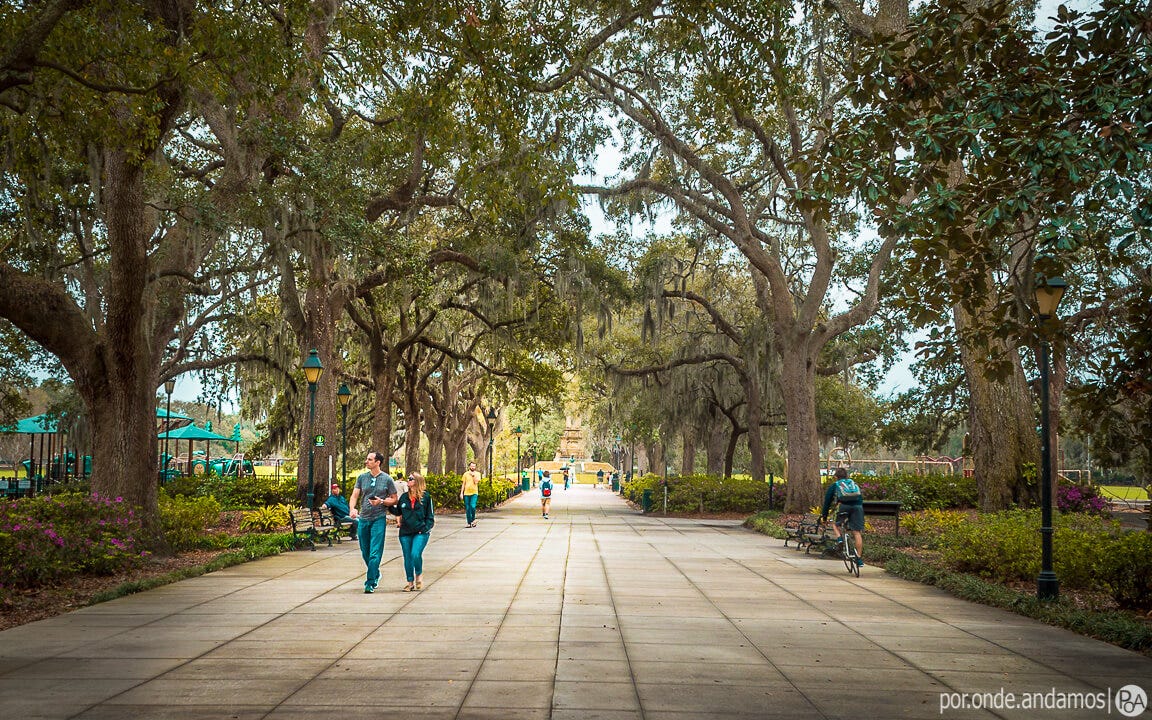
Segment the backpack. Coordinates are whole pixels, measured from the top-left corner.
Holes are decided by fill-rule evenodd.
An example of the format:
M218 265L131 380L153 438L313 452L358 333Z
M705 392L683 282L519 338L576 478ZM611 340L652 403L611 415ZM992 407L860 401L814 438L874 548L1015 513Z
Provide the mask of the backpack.
M859 487L853 479L849 478L837 480L835 493L838 501L842 503L846 502L851 503L860 502L863 498Z
M551 480L545 480L540 483L541 495L546 498L551 496L552 489L552 484Z

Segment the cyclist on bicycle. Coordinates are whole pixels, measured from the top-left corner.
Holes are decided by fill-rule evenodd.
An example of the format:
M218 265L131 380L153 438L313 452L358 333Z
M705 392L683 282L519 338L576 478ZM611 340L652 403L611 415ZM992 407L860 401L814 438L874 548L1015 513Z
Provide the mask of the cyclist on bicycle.
M837 468L834 473L835 480L827 489L821 511L821 523L826 522L834 498L838 503L837 519L846 516L848 529L851 533L857 556L857 566L863 566L862 553L862 533L864 526L863 498L859 486L849 476L845 468ZM834 524L833 530L838 542L843 542L839 527Z

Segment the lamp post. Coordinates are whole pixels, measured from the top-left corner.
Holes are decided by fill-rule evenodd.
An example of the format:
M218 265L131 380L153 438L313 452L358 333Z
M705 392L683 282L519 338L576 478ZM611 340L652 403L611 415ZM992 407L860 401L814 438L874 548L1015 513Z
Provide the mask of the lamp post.
M348 406L351 398L351 394L350 390L345 383L341 383L337 393L338 400L341 406L342 422L342 455L341 488L343 489L347 477L346 466L346 426Z
M629 483L634 480L635 458L636 427L633 423L630 427L631 427L632 432L630 458L630 468L628 476Z
M497 418L496 407L491 407L486 416L488 427L489 442L488 447L489 480L492 481L493 477L493 456L494 434L494 429Z
M1037 598L1041 600L1056 600L1059 595L1059 583L1053 568L1053 529L1052 525L1053 477L1051 457L1049 391L1049 360L1050 350L1046 331L1042 326L1040 359L1042 456L1041 471L1041 517L1042 565L1037 581ZM1035 293L1039 319L1042 325L1054 316L1068 284L1062 278L1046 278L1037 285Z
M166 404L165 433L163 455L163 461L160 471L160 477L162 483L165 478L168 459L168 441L171 429L170 409L171 407L171 396L174 390L175 382L174 377L165 381L164 385L166 393Z
M512 432L515 435L517 444L516 457L516 466L515 481L522 484L521 477L521 465L520 442L521 436L523 432L521 426L517 425Z
M323 367L316 349L312 349L303 364L303 369L309 388L310 401L309 406L308 435L309 450L308 457L308 489L307 494L308 508L313 511L315 494L314 479L314 451L315 441L313 435L314 414L315 406L315 397L318 381L323 371Z

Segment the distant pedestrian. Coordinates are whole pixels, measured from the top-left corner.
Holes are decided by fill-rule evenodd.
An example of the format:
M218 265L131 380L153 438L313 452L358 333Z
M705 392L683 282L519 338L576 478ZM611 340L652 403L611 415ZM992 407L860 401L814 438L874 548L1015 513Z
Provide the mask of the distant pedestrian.
M397 490L398 497L401 497L408 492L408 483L403 472L404 471L398 471L398 473L394 480ZM395 526L399 526L399 518L391 513L391 508L389 508L388 523Z
M466 515L466 527L476 527L475 519L478 500L478 486L482 476L476 469L476 462L469 462L469 468L462 477L462 482L459 497L463 501Z
M572 475L573 471L566 467L562 469L564 474L564 488L567 492L571 485Z
M605 476L604 470L601 467L596 474L596 486L597 488L604 484Z
M550 506L553 487L549 470L544 470L542 476L539 487L540 488L542 507L542 514L544 519L549 519Z
M430 536L430 532L435 522L432 496L426 492L425 478L416 472L408 476L407 492L399 496L397 504L390 508L389 512L399 517L399 528L398 535L403 555L405 572L407 583L402 590L406 592L423 589L423 568L422 555Z
M367 570L364 593L373 593L378 585L380 575L379 568L383 553L387 523L387 507L396 504L397 492L395 484L391 477L380 468L384 456L377 451L369 451L365 463L367 470L359 476L350 500L351 507L350 518L359 520L358 539ZM356 505L362 495L363 499L358 513Z

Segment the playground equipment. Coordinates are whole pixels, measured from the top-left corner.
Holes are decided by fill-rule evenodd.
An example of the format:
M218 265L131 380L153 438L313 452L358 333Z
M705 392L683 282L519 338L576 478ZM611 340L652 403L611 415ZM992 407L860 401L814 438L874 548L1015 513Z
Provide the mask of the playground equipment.
M821 474L831 475L837 467L849 467L870 474L896 474L903 471L919 475L934 473L953 475L961 473L968 475L970 458L941 456L937 457L922 455L912 460L878 459L853 459L848 448L838 447L831 450L824 464L825 468Z

